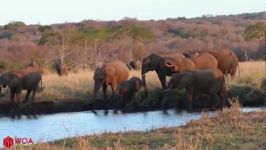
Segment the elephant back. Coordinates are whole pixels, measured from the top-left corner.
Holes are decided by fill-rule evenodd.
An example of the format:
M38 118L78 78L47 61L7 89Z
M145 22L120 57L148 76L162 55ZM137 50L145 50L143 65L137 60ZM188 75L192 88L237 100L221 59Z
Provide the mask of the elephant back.
M15 76L19 78L23 78L24 76L29 74L32 73L40 73L41 74L39 69L35 67L29 67L31 66L18 70L13 70L7 73L11 76Z
M233 76L237 73L236 72L238 65L238 59L236 55L231 50L227 49L221 49L223 50L211 51L207 52L211 54L217 59L218 62L218 66L221 71L226 75L229 74Z
M194 62L196 69L203 69L214 68L218 68L218 62L216 58L215 57L208 53L201 53L191 58L192 61Z
M186 58L183 54L176 52L177 53L167 54L161 55L162 57L167 58L171 58L175 60L175 61L179 61L185 58Z
M129 70L125 63L124 63L120 61L115 61L113 62L104 64L103 67L105 71L107 75L106 74L106 78L116 78L118 84L119 84L124 81L128 79L129 75ZM106 71L108 70L112 70L111 72L113 73L107 73Z

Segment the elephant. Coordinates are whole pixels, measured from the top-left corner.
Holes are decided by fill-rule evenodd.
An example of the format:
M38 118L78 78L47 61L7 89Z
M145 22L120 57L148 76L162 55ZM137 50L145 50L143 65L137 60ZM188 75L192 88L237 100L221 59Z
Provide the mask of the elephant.
M119 99L119 104L123 104L121 105L124 106L126 102L126 101L130 102L136 93L140 92L141 89L143 85L143 83L141 79L137 77L133 77L121 83L116 93L117 97L118 101Z
M162 88L165 89L166 89L166 76L170 76L174 73L173 69L166 66L165 65L165 59L171 57L169 58L173 58L176 61L185 58L182 54L178 53L171 54L165 55L159 55L154 53L146 57L142 60L142 67L141 72L143 83L143 84L145 91L145 95L147 95L147 88L146 83L145 74L150 71L154 71L155 70L158 76L161 83Z
M42 76L40 72L33 67L28 67L23 69L14 71L10 71L1 75L0 80L0 85L8 86L10 89L10 97L11 103L15 103L14 97L15 98L16 95L16 99L18 103L19 101L19 96L22 90L27 90L27 93L23 102L27 102L29 101L29 97L32 91L30 102L32 102L35 100L35 96L38 89L38 88L40 81L42 85Z
M239 69L239 62L237 57L234 52L228 49L221 49L223 50L218 50L208 51L209 54L211 54L217 59L218 63L218 68L226 75L230 74L233 78L235 76L237 69L238 67Z
M166 59L165 64L166 66L171 67L173 68L175 72L180 72L189 70L202 69L214 68L218 68L218 63L215 57L210 54L206 53L200 53L200 54L193 56L182 59L178 61L174 61L173 59L169 58Z
M239 47L235 48L232 49L232 50L235 54L237 57L239 62L248 61L250 60L250 58L248 54L247 50L245 50Z
M192 100L198 96L200 94L207 94L211 96L215 101L217 103L219 96L220 98L220 106L223 106L225 103L224 98L225 100L226 90L224 75L218 68L208 68L210 69L196 70L184 71L182 72L173 74L168 84L168 89L176 89L180 90L185 89L187 98L187 109L190 110L192 109Z
M141 68L141 62L139 60L135 61L133 61L133 60L129 62L130 69L131 68L134 70L140 70Z
M56 71L59 76L67 76L68 74L68 66L67 68L66 64L56 63L55 62L54 67Z
M195 70L196 68L196 67L193 61L189 60L191 59L184 58L178 61L176 61L172 58L166 58L165 65L166 66L172 68L175 73L186 71L191 70Z
M125 63L117 60L110 63L106 63L101 66L103 67L98 67L95 71L93 78L95 83L94 86L93 98L96 99L97 97L98 90L103 86L103 93L105 100L107 97L106 92L108 84L109 86L110 84L112 91L112 97L113 97L116 91L118 86L124 81L128 79L129 75L129 70Z

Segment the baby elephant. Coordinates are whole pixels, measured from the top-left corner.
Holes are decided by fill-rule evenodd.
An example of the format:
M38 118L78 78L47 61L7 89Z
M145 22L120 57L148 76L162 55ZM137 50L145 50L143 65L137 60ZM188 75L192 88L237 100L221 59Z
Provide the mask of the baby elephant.
M124 104L128 101L129 103L133 98L136 93L140 91L143 85L143 83L141 79L137 77L133 77L121 83L116 93L117 93L118 102L120 107L126 105Z
M183 71L185 72L177 73L173 74L169 82L168 87L170 89L176 89L180 90L185 89L188 102L187 105L187 109L190 110L192 109L192 99L199 95L200 94L206 94L210 95L212 99L214 99L216 103L219 97L220 97L221 106L223 106L225 103L226 86L225 85L224 75L219 69L213 68L211 69L196 70L190 71Z

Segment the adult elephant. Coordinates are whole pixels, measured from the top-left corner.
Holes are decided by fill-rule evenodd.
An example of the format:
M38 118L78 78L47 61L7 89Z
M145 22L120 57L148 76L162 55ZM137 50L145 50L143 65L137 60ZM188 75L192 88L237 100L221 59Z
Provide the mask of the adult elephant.
M224 77L223 73L217 68L209 68L211 69L195 70L186 71L182 72L173 74L168 84L168 88L171 89L176 89L180 90L184 89L186 90L187 100L187 109L190 110L192 109L192 100L200 94L206 94L210 95L213 100L214 98L215 102L217 102L220 96L220 102L221 100L220 106L223 106L225 103L224 98L225 100L226 89Z
M95 82L94 87L94 91L93 96L95 100L97 97L98 90L103 86L103 92L104 98L107 98L106 92L108 84L109 86L110 84L112 91L112 95L114 96L118 86L124 81L128 79L129 75L129 70L127 66L123 62L119 61L113 61L115 62L107 63L103 64L103 66L96 69L93 77Z
M218 50L208 51L208 53L212 55L217 59L218 63L218 68L226 75L230 74L233 78L235 76L237 69L239 66L239 62L237 57L234 52L228 49L221 49L223 50Z
M165 65L174 69L175 72L179 72L191 70L200 69L217 68L218 68L218 63L215 57L208 53L201 53L199 54L191 57L180 59L182 60L175 61L175 60L171 58L167 58L165 62Z
M0 78L0 85L8 86L10 89L10 99L13 104L15 101L15 95L16 97L17 102L19 102L19 96L22 90L27 90L27 93L23 102L28 102L29 100L30 94L32 93L30 100L30 102L33 102L35 100L35 96L38 89L39 84L42 80L42 78L41 74L38 69L37 69L33 67L27 67L25 68L20 70L12 71L2 74Z
M167 58L171 58L176 61L185 58L182 54L178 53L171 54L165 55L159 55L154 53L146 57L142 60L142 67L141 72L142 76L143 84L145 91L146 96L147 94L147 90L145 74L150 71L156 71L157 74L161 83L162 88L165 89L166 89L166 76L171 76L174 72L174 70L172 68L165 66L165 59Z

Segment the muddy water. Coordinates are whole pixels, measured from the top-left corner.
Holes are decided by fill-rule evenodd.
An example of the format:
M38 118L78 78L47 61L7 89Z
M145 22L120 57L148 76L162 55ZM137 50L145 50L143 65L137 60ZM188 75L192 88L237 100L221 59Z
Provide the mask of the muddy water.
M178 113L173 110L168 110L168 114L166 114L161 111L152 111L144 113L139 113L123 114L119 113L115 114L111 111L107 114L103 113L105 112L100 110L95 113L89 111L87 112L61 113L49 115L42 115L35 118L30 119L25 117L18 119L4 118L0 118L0 147L3 147L2 139L7 136L13 137L28 138L32 138L34 143L39 142L43 142L56 140L64 138L76 136L98 134L106 132L113 132L138 131L144 131L162 127L171 127L183 125L191 120L196 120L200 118L202 114L200 113L185 113L187 112ZM256 111L265 110L266 108L244 108L243 111ZM210 115L215 115L215 112L209 112Z

